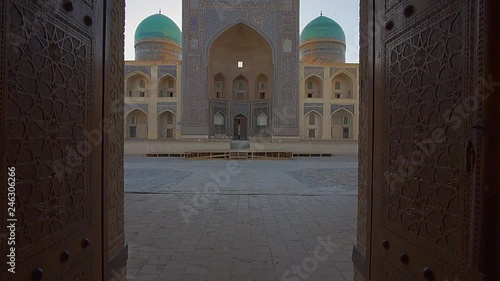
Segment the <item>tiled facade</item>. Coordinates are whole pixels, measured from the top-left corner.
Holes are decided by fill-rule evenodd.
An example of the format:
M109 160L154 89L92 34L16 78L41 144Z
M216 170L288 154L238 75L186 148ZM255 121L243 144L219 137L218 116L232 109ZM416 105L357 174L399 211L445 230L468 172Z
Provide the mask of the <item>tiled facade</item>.
M275 1L184 1L182 44L159 38L141 38L136 45L136 54L148 53L148 57L138 56L143 60L126 61L125 82L125 123L126 139L222 141L234 139L279 141L346 140L356 141L358 137L359 64L345 63L345 41L308 37L307 42L301 42L299 34L299 0ZM178 47L182 50L181 59L176 52L169 54ZM320 21L333 21L325 17L319 17ZM158 50L155 56L155 45Z

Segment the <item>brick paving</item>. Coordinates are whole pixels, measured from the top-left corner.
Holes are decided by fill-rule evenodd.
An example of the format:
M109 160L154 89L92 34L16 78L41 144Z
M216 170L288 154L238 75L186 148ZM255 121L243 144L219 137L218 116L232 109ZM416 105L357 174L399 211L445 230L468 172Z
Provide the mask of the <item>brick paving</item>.
M325 280L352 281L353 269L351 259L352 248L355 242L356 224L356 213L357 157L344 156L331 158L308 158L279 161L246 161L232 162L220 160L206 161L194 161L181 159L126 157L125 166L125 180L126 190L132 192L125 195L125 217L126 239L129 246L129 254L127 280L230 281L272 281Z

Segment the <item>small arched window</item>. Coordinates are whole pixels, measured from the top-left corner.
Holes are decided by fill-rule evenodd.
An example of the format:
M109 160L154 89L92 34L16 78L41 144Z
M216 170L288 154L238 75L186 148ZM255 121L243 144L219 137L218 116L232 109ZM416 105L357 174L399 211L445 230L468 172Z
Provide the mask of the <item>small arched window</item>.
M214 125L219 126L223 126L225 123L225 118L223 114L219 112L217 112L214 116Z
M341 90L341 83L340 82L336 82L335 85L335 89L339 90L340 88Z
M310 80L307 84L307 88L308 90L312 90L313 88L313 82L311 81Z
M141 88L145 88L146 82L145 84L145 80L140 80L140 86Z
M314 126L316 123L316 119L314 114L310 114L309 117L309 125L310 125Z
M214 116L214 120L215 132L216 135L224 135L225 133L225 117L221 112L217 112Z
M237 89L239 90L237 91L244 91L244 86L243 82L239 82L238 85Z
M173 124L173 114L169 114L171 113L167 114L167 124L169 124L169 125Z
M136 116L130 116L129 120L129 124L131 125L135 125L137 124L137 120Z
M173 87L174 89L174 81L173 80L169 80L168 83L168 88L172 89Z
M263 127L267 126L267 115L264 113L262 112L257 115L256 125L260 127L262 126Z
M343 124L346 125L350 125L350 118L346 116L346 117L343 118Z

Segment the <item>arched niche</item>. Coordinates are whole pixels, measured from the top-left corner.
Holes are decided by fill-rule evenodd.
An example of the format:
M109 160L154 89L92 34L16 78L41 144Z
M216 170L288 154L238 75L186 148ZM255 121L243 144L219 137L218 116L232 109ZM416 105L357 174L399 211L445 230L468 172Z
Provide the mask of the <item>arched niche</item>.
M238 75L233 81L233 100L249 100L249 83L248 79L244 76L242 75Z
M322 135L322 115L314 111L311 112L305 115L303 129L304 127L303 138L306 139L321 139Z
M260 136L267 135L268 125L268 115L263 112L261 112L257 114L255 120L255 125L256 135Z
M211 93L211 97L215 99L224 99L226 98L225 89L225 78L223 74L219 72L214 76L211 87L212 89Z
M354 88L354 80L350 76L345 73L340 73L332 78L331 84L332 92L332 98L335 99L349 99L356 98Z
M143 111L139 109L134 109L126 115L125 122L125 128L126 138L131 139L147 139L148 135L148 115Z
M267 75L261 73L255 80L254 91L255 96L254 97L255 100L263 100L270 99L272 95L270 82Z
M158 115L158 135L159 139L175 139L176 137L176 115L172 112L167 110L165 111L164 111Z
M216 112L213 117L214 131L216 136L225 136L226 134L226 116L221 112Z
M165 75L160 79L158 84L159 86L159 92L158 96L161 97L175 97L176 95L176 80L173 76L167 75Z
M336 140L349 139L353 139L354 135L354 115L349 111L345 109L339 109L331 115L331 122L332 126L331 131L331 138Z
M126 97L148 97L149 83L149 79L144 74L140 73L136 73L126 78Z
M322 98L323 82L323 80L317 76L316 75L312 75L305 80L305 98Z

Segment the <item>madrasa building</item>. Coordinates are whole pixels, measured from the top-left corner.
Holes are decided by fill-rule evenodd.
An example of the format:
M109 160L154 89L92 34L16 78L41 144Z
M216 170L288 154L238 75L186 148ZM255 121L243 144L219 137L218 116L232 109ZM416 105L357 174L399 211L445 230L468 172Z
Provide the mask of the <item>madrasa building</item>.
M358 63L346 63L346 36L341 26L331 18L321 15L313 20L299 33L299 0L234 1L183 0L183 31L168 17L160 13L149 16L140 23L135 32L135 60L125 62L125 154L180 153L192 150L219 150L237 147L254 149L258 148L283 149L296 153L357 154L358 123L359 67Z

